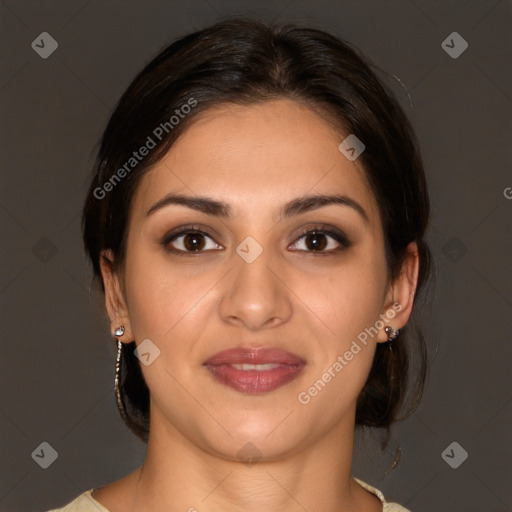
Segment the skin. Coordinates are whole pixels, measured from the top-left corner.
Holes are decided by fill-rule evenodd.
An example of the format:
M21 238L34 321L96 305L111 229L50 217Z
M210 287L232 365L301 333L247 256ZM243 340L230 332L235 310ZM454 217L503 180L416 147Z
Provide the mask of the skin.
M93 497L111 511L255 511L382 511L379 499L362 488L351 476L356 401L368 375L377 344L388 339L383 327L306 406L296 396L314 384L359 335L399 302L401 309L386 325L401 329L410 316L418 275L417 244L410 244L401 275L390 285L384 254L384 236L377 203L359 163L349 161L337 147L348 134L340 134L316 112L296 102L284 99L251 106L220 106L201 114L165 156L141 181L131 207L125 268L113 272L111 251L102 252L101 268L106 290L106 306L113 331L122 324L126 329L122 342L150 340L160 349L160 356L142 369L151 394L151 428L144 465L123 479L93 491ZM202 364L205 360L223 349L242 346L280 347L300 356L308 363L298 378L276 390L258 395L241 393L218 382ZM352 207L331 204L284 220L277 217L281 206L294 198L313 193L339 193L350 197L364 207L368 222ZM228 202L234 212L233 218L219 218L179 205L169 205L147 216L150 207L170 192L204 196ZM161 242L168 231L187 224L197 224L207 233L202 254L180 256L165 249ZM326 254L315 254L301 231L322 222L344 231L352 244L335 253L340 243L326 234L319 239ZM253 237L264 251L249 265L235 250L247 236ZM236 455L250 441L261 458L250 466ZM167 246L186 251L183 235Z

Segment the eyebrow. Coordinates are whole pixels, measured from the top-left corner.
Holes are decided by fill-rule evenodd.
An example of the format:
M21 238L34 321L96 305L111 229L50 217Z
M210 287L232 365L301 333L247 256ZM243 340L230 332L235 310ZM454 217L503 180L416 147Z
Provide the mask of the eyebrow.
M369 218L363 207L356 201L348 196L336 194L317 194L315 195L308 195L296 198L285 204L281 209L279 213L280 218L289 218L307 212L312 211L327 205L336 204L349 207L356 211L367 222L369 222ZM183 194L170 193L152 205L146 213L146 217L167 206L172 205L182 205L208 215L226 218L232 218L232 210L230 204L207 197L181 195Z

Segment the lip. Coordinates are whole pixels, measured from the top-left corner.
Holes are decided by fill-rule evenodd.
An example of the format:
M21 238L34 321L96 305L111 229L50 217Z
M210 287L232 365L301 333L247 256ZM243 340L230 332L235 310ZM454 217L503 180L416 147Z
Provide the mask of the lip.
M241 347L223 351L216 354L203 363L216 379L222 383L240 392L255 394L269 392L278 388L297 378L306 365L305 361L296 355L278 348L247 348ZM273 365L271 369L241 369L232 365L264 365Z

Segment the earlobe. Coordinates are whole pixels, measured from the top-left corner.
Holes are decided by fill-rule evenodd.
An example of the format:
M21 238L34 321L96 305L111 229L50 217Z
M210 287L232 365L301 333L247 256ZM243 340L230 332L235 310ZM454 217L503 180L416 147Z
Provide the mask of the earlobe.
M100 266L105 292L105 303L106 309L110 322L110 329L113 336L127 343L133 340L128 311L123 294L119 275L115 270L113 252L109 249L104 249L100 255Z
M399 275L389 287L385 308L381 317L384 323L383 327L379 332L377 342L383 342L391 341L399 334L395 332L403 328L407 323L412 312L419 271L419 254L416 242L411 242L407 247L407 252ZM392 330L385 330L390 326Z

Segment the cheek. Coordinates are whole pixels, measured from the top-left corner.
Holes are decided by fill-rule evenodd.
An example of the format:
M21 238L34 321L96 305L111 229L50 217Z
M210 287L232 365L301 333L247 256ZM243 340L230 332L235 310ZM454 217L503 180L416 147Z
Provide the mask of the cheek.
M322 389L323 383L327 383L328 392L323 394L318 403L335 399L339 402L345 400L347 404L354 400L363 386L371 367L376 347L376 323L380 318L383 297L387 280L385 260L373 257L377 252L367 251L363 254L359 253L324 278L315 280L315 287L309 282L297 283L297 289L308 298L306 302L309 310L314 312L321 334L317 338L316 362L313 372L313 380L306 385L314 385L315 379L320 379L318 388Z
M383 296L386 284L386 275L384 263L373 258L363 258L355 257L352 261L333 269L328 275L316 276L313 287L310 279L304 280L298 277L293 288L299 297L303 298L308 310L312 313L312 318L317 318L319 327L327 338L338 344L338 348L342 348L345 344L356 337L364 329L374 325L381 312Z
M200 276L189 276L172 268L172 264L158 259L144 257L134 258L131 265L127 265L127 294L129 298L129 307L130 319L136 341L149 338L158 343L173 337L185 323L188 327L196 325L194 321L201 309L201 299L211 287L210 279Z
M302 416L312 423L321 415L327 425L336 425L349 410L354 410L357 398L366 381L372 365L376 347L373 329L381 311L381 300L385 282L379 270L366 268L363 272L354 268L340 271L332 275L323 287L321 283L310 296L309 306L316 312L328 329L323 330L328 333L325 337L319 336L315 353L315 363L297 398Z
M151 340L161 352L155 363L142 369L151 392L157 394L162 388L174 390L175 399L181 395L180 387L168 374L174 375L181 382L188 382L195 379L194 373L202 363L201 345L197 341L203 339L209 325L218 315L216 308L218 301L215 287L224 274L226 269L198 272L194 264L184 264L172 261L164 256L134 248L131 253L131 259L126 260L126 287L131 327L137 344L146 339Z
M157 403L164 404L170 401L180 404L181 410L186 411L191 407L189 397L180 384L185 382L190 383L195 376L191 373L196 368L188 364L194 353L194 341L200 338L205 325L205 306L208 292L217 281L213 277L202 275L191 276L174 268L172 263L146 254L137 255L134 251L131 262L127 260L126 268L127 272L126 289L129 300L130 323L137 345L146 339L151 340L160 351L158 358L148 366L141 365L141 369L152 396ZM193 418L198 413L191 408L189 412Z

